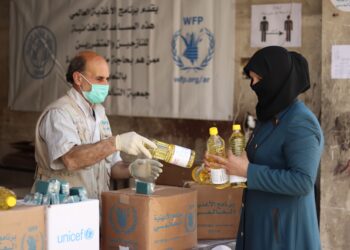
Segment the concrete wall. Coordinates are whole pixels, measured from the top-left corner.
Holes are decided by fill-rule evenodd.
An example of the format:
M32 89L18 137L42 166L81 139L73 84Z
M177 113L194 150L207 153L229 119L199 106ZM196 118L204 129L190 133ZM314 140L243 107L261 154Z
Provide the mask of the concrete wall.
M311 83L311 88L301 97L317 116L320 117L321 99L321 25L321 2L316 0L293 1L292 2L302 2L302 48L287 48L296 51L304 55L307 59L309 63ZM278 1L268 0L236 0L236 29L235 33L236 37L235 68L235 110L240 112L239 116L243 115L247 111L254 112L256 101L255 93L251 90L249 85L250 81L243 78L242 71L244 65L246 61L257 49L250 47L250 29L251 5L262 4L291 3L291 0L282 0Z
M349 14L337 11L332 6L329 0L302 0L302 30L302 47L294 49L303 54L309 61L312 85L311 89L302 97L319 118L324 129L326 140L326 147L321 166L321 218L320 223L322 243L325 249L350 249L350 245L346 237L350 229L350 194L349 190L350 162L349 152L350 144L350 132L347 120L350 120L350 102L346 91L349 80L330 80L330 71L331 45L339 43L350 43L349 28L350 19ZM21 112L9 110L7 106L7 100L9 73L8 63L9 55L9 0L0 0L0 77L0 156L2 160L10 155L21 155L23 161L18 157L6 158L17 161L17 165L29 164L33 159L25 153L28 148L23 146L12 147L11 143L22 141L32 141L34 137L34 126L39 114L32 112ZM226 139L229 135L232 122L170 119L146 118L111 116L112 129L115 134L133 130L148 137L152 137L191 148L197 151L197 165L201 160L204 152L208 129L212 125L217 125ZM234 108L236 120L241 122L247 112L254 113L256 99L249 87L249 82L242 77L242 65L255 51L250 45L250 20L251 4L291 3L290 0L271 1L265 0L236 0L236 24L233 28L236 36L235 59L235 73ZM182 185L183 181L190 178L190 171L175 166L167 166L159 182L175 185ZM0 186L5 179L12 181L16 178L8 178L9 172L0 172ZM29 172L26 176L21 177L25 183L33 174Z
M326 143L321 168L321 232L324 250L339 249L350 249L349 233L350 231L350 136L350 107L349 88L350 80L337 80L331 79L331 53L332 45L350 44L350 12L342 12L336 9L329 0L323 0L322 27L322 96L321 106L322 114L321 118L322 126L325 132Z

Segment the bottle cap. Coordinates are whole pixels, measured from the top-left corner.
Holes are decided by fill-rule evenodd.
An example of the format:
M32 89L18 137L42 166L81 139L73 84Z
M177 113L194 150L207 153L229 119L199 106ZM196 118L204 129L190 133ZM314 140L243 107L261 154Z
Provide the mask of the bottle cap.
M10 207L14 207L16 204L16 198L12 196L10 196L6 198L6 204Z
M209 130L209 134L212 135L217 135L218 134L218 130L217 127L211 127Z
M232 126L232 130L241 130L241 128L240 124L233 124Z

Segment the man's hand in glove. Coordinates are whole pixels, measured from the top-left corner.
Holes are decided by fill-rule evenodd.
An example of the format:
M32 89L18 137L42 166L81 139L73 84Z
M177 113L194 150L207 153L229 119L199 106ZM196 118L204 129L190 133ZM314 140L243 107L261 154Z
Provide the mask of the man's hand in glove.
M137 159L129 165L129 169L131 176L142 181L149 182L154 182L159 176L161 172L162 174L162 169L163 165L159 162L155 160L149 159Z
M152 157L149 151L144 145L146 144L151 148L156 148L156 147L155 143L154 143L148 139L142 136L141 136L135 132L127 132L129 133L124 133L116 136L115 144L116 148L118 151L122 151L128 154L135 155L140 155L140 154L144 155L148 158L152 158Z

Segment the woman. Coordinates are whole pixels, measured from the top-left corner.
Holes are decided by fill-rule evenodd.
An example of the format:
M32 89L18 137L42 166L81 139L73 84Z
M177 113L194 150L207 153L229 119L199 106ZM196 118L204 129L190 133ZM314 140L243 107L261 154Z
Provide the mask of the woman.
M229 151L227 159L206 154L205 164L208 164L208 157L213 158L218 166L226 169L229 174L247 177L247 187L244 192L242 200L241 219L237 239L236 249L261 250L271 250L275 249L312 250L321 249L314 194L314 186L317 174L324 142L322 130L316 117L297 96L310 88L308 65L306 59L301 55L295 52L289 52L282 47L270 46L256 52L245 67L244 71L251 80L251 87L258 97L256 111L258 122L246 147L246 152L241 156L235 156Z

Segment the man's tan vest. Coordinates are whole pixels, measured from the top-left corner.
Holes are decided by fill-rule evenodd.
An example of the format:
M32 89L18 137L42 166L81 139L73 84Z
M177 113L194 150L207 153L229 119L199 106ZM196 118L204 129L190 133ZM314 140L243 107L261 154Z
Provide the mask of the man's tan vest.
M58 164L62 164L63 168L62 170L53 170L50 166L47 145L43 140L39 134L39 128L41 120L50 109L60 108L67 112L76 126L82 144L88 144L93 143L90 139L94 136L89 133L88 125L83 112L76 103L70 96L65 95L47 107L40 116L36 125L35 138L35 157L37 164L37 168L35 178L36 179L46 180L52 178L68 180L70 187L85 187L89 198L99 198L102 191L109 191L110 181L111 155L110 156L96 164L90 166L80 170L72 171L68 171L64 165L61 159L58 159ZM109 122L104 112L102 112L104 115L98 125L100 132L100 140L105 139L112 136ZM97 104L94 109L103 108L102 105Z

